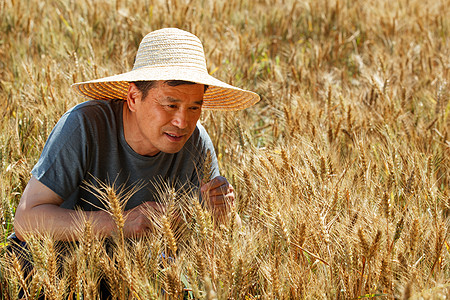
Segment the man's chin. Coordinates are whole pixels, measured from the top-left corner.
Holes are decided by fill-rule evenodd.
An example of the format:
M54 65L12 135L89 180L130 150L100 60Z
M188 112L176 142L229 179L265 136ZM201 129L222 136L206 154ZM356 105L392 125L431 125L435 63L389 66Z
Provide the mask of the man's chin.
M174 154L180 152L184 146L185 143L182 143L184 144L178 147L165 147L162 149L160 149L162 152L170 154Z
M189 136L185 135L180 138L179 140L175 140L165 135L166 140L164 141L163 145L161 145L160 151L171 154L177 153L177 152L181 151L184 146L188 140L190 136L192 134L189 134Z

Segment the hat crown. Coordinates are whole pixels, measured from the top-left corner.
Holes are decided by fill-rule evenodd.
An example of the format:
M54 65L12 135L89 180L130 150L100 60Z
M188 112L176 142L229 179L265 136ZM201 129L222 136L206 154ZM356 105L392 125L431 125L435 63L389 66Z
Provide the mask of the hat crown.
M205 55L201 41L194 35L188 32L175 28L166 28L151 32L144 37L139 46L134 65L133 70L144 68L172 67L195 68L203 72L207 72Z

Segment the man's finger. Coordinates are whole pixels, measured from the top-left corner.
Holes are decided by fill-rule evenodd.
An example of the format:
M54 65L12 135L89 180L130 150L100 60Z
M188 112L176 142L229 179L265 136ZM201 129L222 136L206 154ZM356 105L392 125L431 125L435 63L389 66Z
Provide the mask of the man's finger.
M224 184L222 185L217 187L209 190L205 190L207 191L203 192L210 196L223 195L224 195L228 194L232 192L229 186L230 185Z
M228 182L225 178L221 176L218 176L209 181L209 182L202 185L201 190L203 192L214 189L222 185L227 184L228 184Z
M229 207L233 206L234 202L234 193L228 193L226 194L218 195L209 197L208 201L212 208L219 206Z

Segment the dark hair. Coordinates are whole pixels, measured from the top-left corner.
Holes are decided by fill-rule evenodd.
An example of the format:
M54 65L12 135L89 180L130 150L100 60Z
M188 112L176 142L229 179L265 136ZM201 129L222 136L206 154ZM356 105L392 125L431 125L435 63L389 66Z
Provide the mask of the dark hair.
M142 99L146 98L150 89L155 87L157 81L134 81L129 83L134 83L138 89L142 94ZM187 85L193 85L198 83L188 81L180 80L168 80L164 82L170 86ZM204 93L208 89L209 85L204 85Z

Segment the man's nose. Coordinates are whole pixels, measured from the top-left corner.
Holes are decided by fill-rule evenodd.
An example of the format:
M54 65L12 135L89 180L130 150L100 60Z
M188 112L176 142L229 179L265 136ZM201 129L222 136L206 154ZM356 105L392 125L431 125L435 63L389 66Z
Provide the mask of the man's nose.
M172 124L177 127L181 129L185 129L187 127L188 123L188 119L187 112L184 110L178 110L174 116L172 120Z

